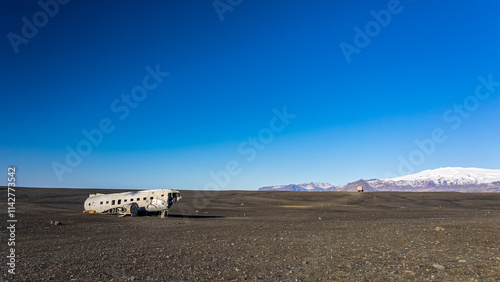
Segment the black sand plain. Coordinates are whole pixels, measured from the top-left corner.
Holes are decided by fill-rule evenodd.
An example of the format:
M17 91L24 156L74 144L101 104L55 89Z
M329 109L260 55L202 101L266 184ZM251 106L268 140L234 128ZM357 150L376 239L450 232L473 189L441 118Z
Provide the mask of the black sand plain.
M5 281L40 280L69 281L123 281L146 280L181 281L209 280L334 281L424 281L428 280L449 281L500 281L500 194L375 192L371 193L321 192L181 191L183 199L174 205L167 220L156 217L118 217L113 215L83 214L83 203L90 193L109 193L129 190L83 189L16 188L16 275L6 274L7 228L1 228L2 242L0 248L3 258L1 279ZM4 219L7 212L7 192L4 186L1 190L0 205ZM60 221L62 225L50 225L51 220Z

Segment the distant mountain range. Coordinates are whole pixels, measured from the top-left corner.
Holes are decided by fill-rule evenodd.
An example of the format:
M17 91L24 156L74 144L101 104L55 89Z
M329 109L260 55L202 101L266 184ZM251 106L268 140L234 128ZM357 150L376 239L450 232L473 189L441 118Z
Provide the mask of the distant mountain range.
M500 169L463 168L457 167L449 167L432 170L428 170L418 173L390 179L383 179L359 180L345 185L335 186L327 183L317 182L261 187L258 191L306 191L310 192L325 191L356 191L359 186L363 187L365 192L386 191L425 192L500 192Z

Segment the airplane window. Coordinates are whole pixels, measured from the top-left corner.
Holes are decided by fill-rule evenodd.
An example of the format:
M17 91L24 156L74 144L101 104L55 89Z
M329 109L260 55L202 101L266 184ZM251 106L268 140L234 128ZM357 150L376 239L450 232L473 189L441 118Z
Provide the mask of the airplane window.
M121 199L119 199L117 203L120 204L121 204Z
M130 201L133 202L133 198L131 198Z
M137 198L137 201L140 201L140 198Z
M101 200L100 205L103 205L103 201L102 202Z
M124 199L124 202L127 202L127 199Z
M150 200L154 199L152 198L154 197L150 197Z
M164 197L163 193L161 196L162 197Z
M106 201L106 204L109 204L109 201Z
M87 204L90 206L91 206L91 203Z
M146 197L144 197L143 200L146 201Z
M112 200L112 205L115 205L115 200Z

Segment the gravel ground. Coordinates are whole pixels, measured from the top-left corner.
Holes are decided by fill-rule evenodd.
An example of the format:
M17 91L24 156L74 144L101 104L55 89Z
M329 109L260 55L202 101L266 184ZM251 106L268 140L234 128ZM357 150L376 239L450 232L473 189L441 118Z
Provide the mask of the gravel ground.
M97 190L72 189L18 188L16 192L17 225L16 230L16 275L6 274L7 234L6 227L1 230L2 280L124 281L141 280L187 281L198 280L346 280L391 280L500 281L500 194L423 193L261 192L235 191L213 192L181 191L183 199L172 207L168 220L157 217L119 217L110 215L82 214L84 200ZM1 188L0 209L7 211L5 188ZM60 221L61 225L50 225L51 220Z

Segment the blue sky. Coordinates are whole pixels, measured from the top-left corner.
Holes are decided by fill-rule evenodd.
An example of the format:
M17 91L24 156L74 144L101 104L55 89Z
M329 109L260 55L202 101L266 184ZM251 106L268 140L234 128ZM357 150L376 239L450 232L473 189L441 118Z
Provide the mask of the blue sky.
M316 181L343 184L360 179L382 178L448 166L499 168L500 150L500 59L499 20L500 4L496 1L437 3L429 1L273 1L107 1L42 1L43 6L34 1L5 1L0 4L2 39L0 46L2 63L0 117L4 124L0 133L0 154L2 167L16 165L18 186L55 187L220 189L256 189L262 186ZM357 51L347 55L341 45ZM83 131L94 133L90 139Z

